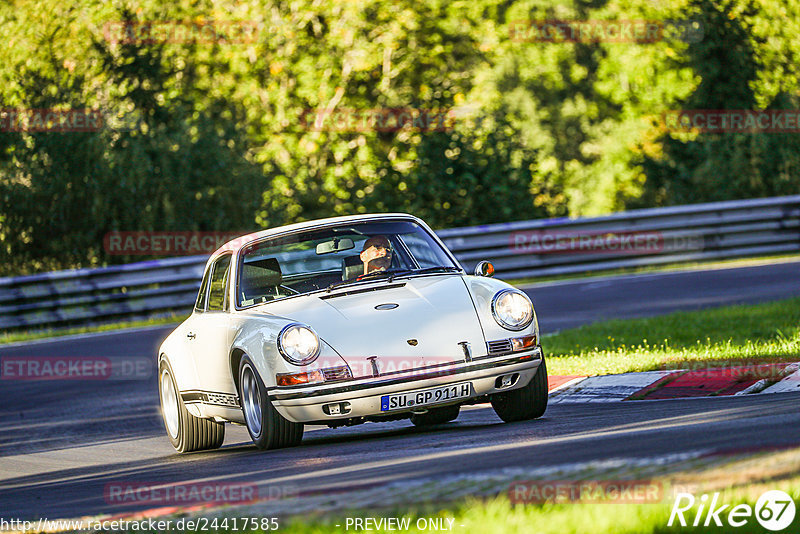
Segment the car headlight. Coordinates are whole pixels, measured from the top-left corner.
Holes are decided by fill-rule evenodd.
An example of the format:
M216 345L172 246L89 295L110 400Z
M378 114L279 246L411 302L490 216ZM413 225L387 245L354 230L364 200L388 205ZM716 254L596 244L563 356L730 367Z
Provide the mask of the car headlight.
M316 360L320 352L320 342L318 336L310 327L297 323L293 323L284 327L278 335L277 344L279 352L286 361L295 365L306 365Z
M491 305L492 313L498 324L507 329L516 331L524 329L531 324L534 316L533 307L529 298L523 293L519 291L511 289L507 289L499 292L493 297Z

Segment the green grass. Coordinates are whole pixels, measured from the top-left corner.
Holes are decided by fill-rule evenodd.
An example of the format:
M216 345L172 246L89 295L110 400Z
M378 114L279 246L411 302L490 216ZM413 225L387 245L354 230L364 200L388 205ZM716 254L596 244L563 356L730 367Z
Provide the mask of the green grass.
M433 518L452 519L454 533L506 534L535 532L539 534L599 533L626 534L674 532L703 533L711 532L764 533L764 529L752 515L744 526L733 528L726 524L727 514L736 504L747 504L754 510L759 496L768 490L782 490L791 496L797 504L800 500L800 449L745 454L728 458L724 457L702 469L686 469L666 476L647 479L664 489L657 502L646 504L615 503L551 502L513 505L506 494L484 499L469 498L452 501L422 503L410 509L397 507L377 510L352 510L290 518L281 522L281 529L300 534L321 534L345 531L346 518L385 517L403 517L411 519L409 532L427 532L415 527L417 520ZM719 515L724 527L702 526L705 516L701 516L700 527L691 527L703 494L710 496L719 492L718 505L730 505ZM695 506L684 514L688 526L683 528L676 521L671 528L667 526L678 491L691 493L695 498ZM800 508L794 520L783 532L799 532ZM635 472L614 478L635 480Z
M88 326L58 329L48 329L27 331L7 332L0 333L0 345L10 343L80 334L93 333L117 330L123 330L129 328L137 328L173 324L181 322L186 319L187 314L175 314L167 316L152 318L134 321L127 321Z
M668 528L672 503L646 504L630 504L546 503L542 505L513 505L505 496L485 501L474 500L449 508L428 511L424 509L388 516L410 518L411 528L402 532L432 532L416 528L418 518L440 518L453 520L453 533L509 534L514 533L560 534L577 533L634 534L673 532L699 533L718 532L734 532L746 534L767 532L752 516L745 526L734 529L724 523L727 516L724 512L720 517L724 528L697 526L680 527L677 523ZM339 518L307 523L308 518L294 520L286 525L287 531L299 534L317 534L345 532L345 519ZM386 512L354 512L348 517L386 517ZM754 509L756 500L737 499L720 501L731 505L726 512L738 503L747 503ZM791 526L783 532L795 532L799 522L796 516L793 531ZM800 490L795 489L794 496L796 502L800 497ZM684 516L689 524L693 518L688 512ZM388 530L375 530L375 532L393 532ZM349 532L364 532L351 528Z
M355 511L340 517L320 519L308 523L308 518L296 519L287 524L287 531L299 534L320 534L332 532L345 532L345 517L409 517L411 528L402 532L431 532L417 528L417 521L421 518L453 519L451 532L469 534L513 533L562 534L575 532L614 533L628 533L647 532L648 527L667 522L661 506L628 506L620 504L572 504L512 505L506 496L484 501L474 499L442 509L421 506L417 509L388 513L384 511ZM349 532L360 532L351 526ZM384 529L375 532L390 532Z
M542 343L548 356L548 372L555 375L591 375L654 370L666 367L673 368L689 362L703 362L709 366L719 366L739 362L743 364L777 361L800 361L800 297L766 304L733 306L690 312L681 312L650 318L603 321L543 337Z

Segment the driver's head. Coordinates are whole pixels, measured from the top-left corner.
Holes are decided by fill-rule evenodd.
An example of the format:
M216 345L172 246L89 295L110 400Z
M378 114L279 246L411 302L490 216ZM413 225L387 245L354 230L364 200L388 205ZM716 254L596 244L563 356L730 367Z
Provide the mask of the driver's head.
M365 267L365 274L377 270L390 268L392 258L392 250L390 240L385 236L379 235L368 238L364 243L360 257Z

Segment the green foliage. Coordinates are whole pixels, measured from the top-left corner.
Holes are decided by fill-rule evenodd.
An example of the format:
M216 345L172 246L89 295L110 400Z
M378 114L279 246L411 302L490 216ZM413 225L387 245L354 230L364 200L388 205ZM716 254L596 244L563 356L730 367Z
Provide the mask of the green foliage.
M665 132L655 117L671 109L798 108L800 7L777 0L569 0L486 0L246 1L221 0L139 1L20 0L0 6L0 36L7 45L0 71L0 108L99 109L133 119L128 128L62 133L0 131L0 256L5 274L129 261L133 258L106 256L101 238L110 230L217 230L232 233L332 215L393 211L414 212L436 228L553 216L597 215L625 208L798 192L798 139L793 134L685 134ZM512 38L515 22L550 19L577 20L701 20L702 39L687 42L670 32L653 43L576 42L534 42ZM253 39L182 42L113 42L108 25L117 22L247 23L257 29ZM360 113L389 109L448 114L448 127L440 129L313 128L308 123L309 112L331 111Z
M4 85L3 100L21 108L48 109L99 109L134 113L138 121L126 132L108 128L85 132L0 132L0 214L0 238L6 273L98 264L104 260L102 246L104 233L113 230L229 229L250 228L259 193L265 185L260 168L246 158L247 143L237 117L242 110L218 98L194 99L191 75L177 76L194 70L188 59L179 73L174 66L181 60L161 49L144 45L125 45L114 48L90 30L92 23L83 12L51 2L47 11L33 20L20 18L4 26L7 41L24 41L24 51L3 73L10 83ZM123 10L116 18L133 17Z
M701 81L692 94L683 100L681 108L691 110L713 110L800 109L800 96L798 89L797 64L800 57L800 42L785 32L783 21L788 19L790 28L797 28L800 12L798 5L769 2L718 0L693 0L691 9L703 16L705 39L687 50L686 60ZM800 139L796 133L736 133L664 134L659 141L659 152L644 155L641 161L647 180L643 195L630 204L636 207L795 194L800 193Z

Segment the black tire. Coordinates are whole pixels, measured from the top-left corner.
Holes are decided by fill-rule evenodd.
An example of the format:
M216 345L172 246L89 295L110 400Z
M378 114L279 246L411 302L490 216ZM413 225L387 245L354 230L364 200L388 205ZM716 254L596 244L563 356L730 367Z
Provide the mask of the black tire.
M458 417L460 409L460 405L455 405L429 409L426 413L420 414L412 414L410 419L413 424L417 426L428 426L446 423L452 421Z
M248 432L255 445L260 449L275 449L296 446L302 442L304 424L292 422L280 415L269 400L264 384L250 358L246 355L240 360L239 375L239 391L242 408Z
M497 393L491 396L491 404L497 415L505 422L512 422L529 420L541 417L545 412L548 400L548 383L546 365L543 359L536 373L527 385L521 388L501 393Z
M159 394L162 417L167 435L176 451L182 453L220 448L224 440L225 430L224 423L216 422L210 419L200 418L194 416L188 412L178 390L171 367L166 359L162 359L159 366Z

